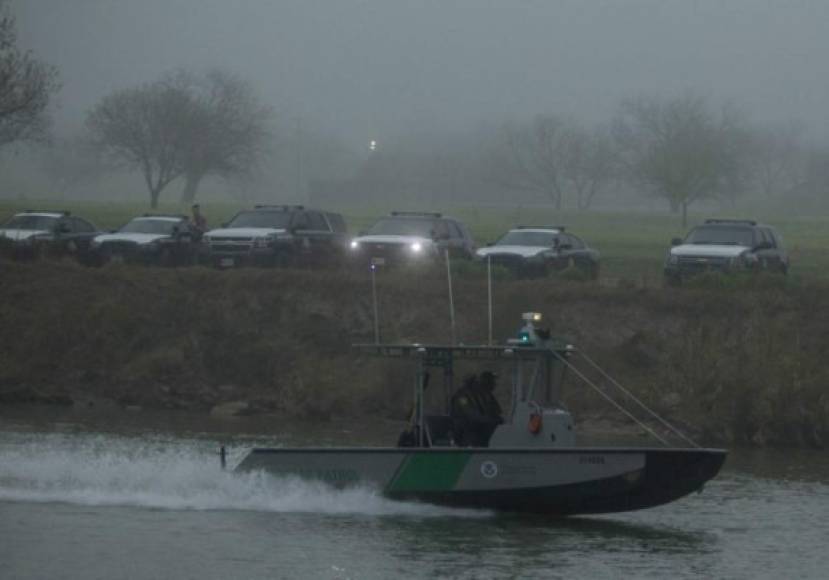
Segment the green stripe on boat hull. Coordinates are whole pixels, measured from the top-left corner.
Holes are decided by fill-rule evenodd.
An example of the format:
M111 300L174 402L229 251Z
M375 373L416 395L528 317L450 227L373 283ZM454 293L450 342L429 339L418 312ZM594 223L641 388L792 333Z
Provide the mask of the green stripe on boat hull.
M419 453L407 455L397 475L386 489L386 493L401 493L417 491L446 491L454 489L470 458L470 453L450 453L434 454Z

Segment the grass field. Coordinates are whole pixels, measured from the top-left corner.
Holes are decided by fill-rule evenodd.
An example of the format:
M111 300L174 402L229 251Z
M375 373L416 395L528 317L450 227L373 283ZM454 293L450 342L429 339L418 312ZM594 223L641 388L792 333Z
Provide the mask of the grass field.
M467 224L479 245L493 241L507 229L518 224L550 224L563 225L602 253L602 276L605 281L626 280L643 285L657 285L661 283L662 263L672 237L683 237L687 228L682 228L678 217L669 214L608 212L556 212L552 208L520 206L476 207L467 205L434 208L460 219ZM691 214L690 224L698 223L707 217L749 217L774 225L783 236L791 256L790 280L794 283L813 280L829 280L829 216L814 216L777 218L773 216L734 213L733 215ZM125 203L31 200L0 200L0 224L13 213L25 209L65 209L90 220L102 229L115 229L133 217L147 212L146 203ZM392 207L357 205L330 209L341 211L348 221L349 230L355 234L371 225L375 219L387 213ZM213 227L231 218L235 212L248 206L241 203L203 202L202 209ZM178 204L164 204L157 212L187 213L187 209Z

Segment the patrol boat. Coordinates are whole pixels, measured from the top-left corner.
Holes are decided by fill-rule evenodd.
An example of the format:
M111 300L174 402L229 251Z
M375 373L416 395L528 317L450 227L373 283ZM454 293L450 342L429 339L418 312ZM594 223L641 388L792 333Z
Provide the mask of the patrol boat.
M242 472L261 470L277 476L293 476L324 481L338 487L355 485L370 486L390 499L419 501L447 506L550 515L598 514L636 510L665 504L699 490L720 471L727 454L726 450L702 448L650 410L571 344L549 336L549 332L536 326L541 317L536 313L525 313L519 336L500 346L455 346L416 344L368 344L354 345L361 354L407 360L416 366L413 409L408 447L253 448L235 469ZM613 399L573 363L581 359L628 396L690 445L671 448L664 437L640 422L665 447L579 447L576 443L572 417L560 402L560 389L566 373L573 374L595 388L620 410L636 421L636 417ZM507 368L512 388L508 414L494 431L487 447L460 447L453 438L453 419L448 415L453 374L457 364ZM444 393L426 390L431 372L443 373ZM443 414L430 414L427 410L438 398Z

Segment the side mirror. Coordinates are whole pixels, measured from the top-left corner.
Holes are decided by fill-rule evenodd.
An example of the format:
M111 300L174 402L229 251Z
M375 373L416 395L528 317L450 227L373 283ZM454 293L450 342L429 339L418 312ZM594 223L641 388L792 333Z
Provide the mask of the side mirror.
M676 238L672 238L671 243L672 246L677 246L682 244L682 239L677 237Z
M488 247L494 246L495 244L495 242L487 242L485 245Z
M772 249L772 244L768 242L762 242L754 247L754 250L763 250Z

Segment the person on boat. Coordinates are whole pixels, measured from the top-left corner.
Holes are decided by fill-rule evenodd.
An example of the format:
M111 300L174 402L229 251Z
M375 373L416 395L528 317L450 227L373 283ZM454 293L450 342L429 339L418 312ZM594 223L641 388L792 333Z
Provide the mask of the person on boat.
M480 376L472 375L466 378L461 388L452 396L450 404L450 412L454 422L454 430L455 442L461 446L486 447L496 427L503 423L502 410L494 394L497 383L497 375L490 371L483 371Z

